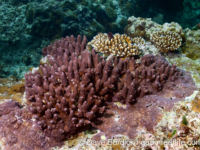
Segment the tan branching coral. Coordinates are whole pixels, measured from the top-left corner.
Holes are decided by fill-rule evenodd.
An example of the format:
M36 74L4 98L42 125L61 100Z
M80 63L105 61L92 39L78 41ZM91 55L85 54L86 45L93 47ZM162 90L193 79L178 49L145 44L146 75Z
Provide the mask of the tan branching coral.
M134 44L132 40L133 39L126 35L123 35L117 34L110 36L108 35L110 34L103 33L105 34L101 33L94 37L92 41L87 44L92 45L97 52L100 52L109 55L111 54L118 57L127 57L137 55L141 54L139 48L135 45Z
M132 39L133 43L135 43L137 45L145 45L145 40L143 38L139 37L136 37Z
M179 34L175 33L177 32L165 31L157 31L159 32L152 33L150 37L151 41L155 44L155 46L161 50L162 52L166 52L171 51L178 49L181 45L182 43L182 39Z

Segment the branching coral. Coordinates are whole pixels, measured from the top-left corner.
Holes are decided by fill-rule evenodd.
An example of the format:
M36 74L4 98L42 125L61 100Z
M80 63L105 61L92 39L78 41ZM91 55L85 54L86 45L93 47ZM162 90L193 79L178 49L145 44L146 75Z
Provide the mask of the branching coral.
M155 44L157 48L159 48L162 52L166 52L178 49L181 45L182 39L179 34L175 33L177 32L165 31L161 31L153 33L152 33L150 37L151 41Z
M69 137L80 129L94 121L100 115L104 113L106 109L107 102L114 102L118 101L122 103L130 104L135 103L137 98L149 94L156 93L162 90L163 86L166 82L172 82L181 76L182 72L177 69L175 65L171 66L168 64L166 60L159 56L147 55L141 58L141 63L136 63L133 57L128 59L123 60L118 58L110 59L106 61L97 54L96 54L93 48L91 53L85 49L87 41L85 36L82 41L80 36L77 37L77 41L74 36L63 38L61 40L54 43L43 49L43 55L49 59L47 64L40 65L40 69L25 75L25 86L27 102L31 112L35 115L37 122L46 133L47 135L55 137L58 140Z
M115 34L116 35L111 35L111 33L106 34L106 33L103 34L101 33L99 34L93 38L93 40L87 44L91 44L97 52L99 52L104 53L110 55L108 54L113 54L114 56L121 57L127 57L137 55L141 54L140 53L140 51L138 47L133 43L131 38L129 36L125 35Z
M133 43L137 45L144 45L145 44L145 40L143 38L139 37L136 37L132 39Z

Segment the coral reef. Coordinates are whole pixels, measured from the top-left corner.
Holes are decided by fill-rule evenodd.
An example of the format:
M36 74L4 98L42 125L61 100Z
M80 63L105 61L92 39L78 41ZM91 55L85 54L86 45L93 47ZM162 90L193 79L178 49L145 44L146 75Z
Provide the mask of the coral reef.
M30 72L25 75L25 96L27 101L24 107L13 101L7 101L0 105L0 110L3 110L0 119L1 126L0 133L0 141L4 149L12 149L15 145L20 149L49 149L54 146L61 146L63 140L68 139L73 135L84 130L94 128L98 129L98 132L93 136L92 140L106 140L114 136L117 140L117 134L122 134L130 139L135 139L144 132L153 135L157 132L156 127L163 117L163 112L173 110L174 104L179 101L184 101L185 97L189 96L196 88L194 83L189 73L179 69L174 65L170 65L164 57L157 55L146 55L138 60L132 57L124 59L112 57L106 61L100 55L95 53L94 49L90 51L85 50L87 43L87 38L79 36L76 38L73 36L67 37L55 42L47 47L43 48L43 58L40 62L39 68L32 68ZM17 84L13 87L14 82L6 80L1 80L3 94L16 93L23 93L23 86ZM123 39L129 42L134 42L138 44L144 45L142 38L136 38L134 39ZM80 142L76 147L83 148ZM113 39L112 35L109 33L108 38ZM87 135L85 141L92 138ZM112 148L117 148L113 144ZM67 142L73 141L72 138Z
M34 70L25 75L25 88L28 107L33 114L37 124L41 127L48 136L53 137L57 140L63 140L78 132L89 124L93 124L95 120L102 116L107 109L117 109L117 106L112 107L111 103L118 102L125 104L130 105L130 110L132 114L137 107L141 111L139 106L145 101L137 100L148 94L156 94L163 91L164 88L173 90L171 97L178 97L173 101L176 101L188 95L194 88L193 82L189 76L184 74L174 65L170 66L164 58L160 56L147 55L141 58L141 63L136 63L133 57L124 60L117 58L110 59L106 61L92 50L90 55L88 50L84 50L87 43L86 36L81 41L81 36L77 36L77 40L74 36L68 36L43 49L43 54L47 59L46 64L44 63L40 65L39 70ZM190 87L190 90L184 91L185 86ZM174 104L172 100L168 107L166 105L166 109ZM178 90L175 90L175 85L179 85ZM158 99L153 96L151 101ZM97 126L103 130L104 126ZM143 99L148 103L146 98ZM156 125L155 121L152 125ZM163 102L168 100L163 99ZM153 109L152 112L157 111ZM131 105L135 103L137 105Z
M134 4L132 4L132 7L130 1L128 6L132 8L131 13L131 15L144 17L147 18L154 18L153 20L157 23L162 23L162 19L164 23L165 22L170 22L173 20L174 22L178 22L183 28L190 28L200 22L200 19L198 19L199 13L200 12L199 9L200 5L198 0L192 0L194 1L186 0L180 0L176 1L170 0L165 3L162 2L158 0L153 0L150 4L148 0L141 0L139 1L133 1Z
M193 149L199 149L200 144L199 135L200 137L199 128L200 118L199 113L194 112L192 108L192 101L194 101L195 100L197 95L198 95L198 91L194 91L194 93L190 96L185 98L185 101L183 101L175 103L173 110L169 112L165 112L163 113L164 115L162 120L157 126L155 129L156 130L155 135L149 137L153 138L157 141L162 141L162 139L164 139L168 141L175 141L171 143L173 144L166 144L164 145L165 147L173 150L180 149L188 150L188 149L192 150ZM187 124L183 124L184 117L187 122ZM163 143L161 143L157 146L161 147ZM174 142L183 142L180 144L178 144Z
M135 137L139 134L143 134L139 140L149 140L180 139L185 141L199 137L199 114L191 112L185 102L179 102L173 106L174 102L182 100L193 91L195 86L188 72L183 71L182 75L179 74L181 69L191 72L191 75L199 88L200 74L199 69L200 59L199 30L197 25L195 31L188 29L183 31L182 27L191 27L200 22L199 15L200 4L198 0L181 0L164 2L156 1L150 3L146 0L118 0L109 1L101 0L61 0L57 1L51 0L6 0L1 0L0 7L0 77L14 76L18 79L0 79L0 150L3 143L3 149L46 149L62 143L55 142L55 137L59 140L78 132L81 127L82 119L93 127L101 130L100 134L105 136L96 136L95 138L103 139L118 134L124 134L130 137ZM56 42L43 50L44 57L38 71L33 70L26 77L28 91L24 94L23 79L18 82L31 67L38 66L42 48L54 40L70 34L79 35L86 35L90 39L99 32L110 32L122 34L127 22L127 17L131 15L154 18L153 21L150 19L130 17L125 32L130 38L122 40L127 44L131 42L139 53L142 49L145 54L158 54L158 48L150 42L150 34L161 31L169 32L175 32L181 36L183 45L180 47L183 55L177 50L163 55L174 55L166 58L173 64L177 64L171 66L163 57L159 56L146 55L140 59L119 59L112 56L105 60L93 51L84 51L86 43L86 37L83 41L78 38L69 37ZM177 149L181 148L190 149L199 148L189 145L182 147L160 145L149 147L139 146L133 148ZM64 112L59 108L65 106L61 97L66 98L66 107L75 111L70 121L70 111ZM50 99L49 92L54 86L55 90L52 97L56 99L53 104L53 109L49 108L48 103ZM46 124L56 128L51 131L41 120L47 121L57 120L55 124ZM198 112L199 100L198 95L193 102L193 111ZM170 71L174 69L175 75L166 77L165 71L169 65ZM25 95L30 98L28 109L18 104L24 104ZM49 111L56 109L55 116L48 120ZM184 115L187 120L187 126L179 126ZM176 112L169 115L165 111L174 107ZM68 51L62 47L61 41L65 41ZM166 23L162 25L156 24L173 20L178 22ZM80 96L86 98L78 105ZM34 111L35 107L41 109L41 113ZM80 116L76 116L79 109L83 112ZM34 117L30 114L29 109L35 113ZM89 83L82 91L81 85L85 85ZM161 135L159 139L153 131ZM9 98L19 102L7 101ZM71 126L70 133L65 131ZM77 92L74 99L71 97ZM105 110L115 111L110 113ZM37 119L37 114L42 116ZM93 97L92 105L90 97ZM162 118L162 124L158 123ZM63 59L66 55L68 60ZM110 39L114 38L108 34ZM153 64L157 65L152 69ZM152 72L151 77L147 76ZM56 119L60 114L61 118ZM132 69L130 64L134 64ZM134 89L136 93L130 91ZM34 96L30 96L31 91ZM66 96L66 92L71 94ZM106 96L111 93L111 97ZM154 126L159 126L156 130ZM64 132L62 129L65 124ZM164 67L160 63L164 63ZM39 93L43 90L43 94ZM176 133L172 136L176 129Z
M153 19L149 18L141 18L139 17L137 18L133 16L132 16L128 18L128 24L125 28L125 29L124 33L132 38L135 37L141 37L148 41L150 40L150 36L151 34L156 32L163 31L167 32L168 31L175 32L180 35L184 43L185 41L185 35L181 26L177 23L173 22L169 23L165 23L162 25L159 24L151 20Z
M191 103L191 109L195 112L196 112L200 113L200 92L198 92L196 96L192 102Z
M19 80L23 78L25 73L29 71L31 67L35 67L39 65L39 61L41 57L41 54L37 53L34 49L34 51L30 50L29 52L23 51L22 53L21 51L15 52L15 56L14 56L12 51L11 53L8 49L8 52L3 52L1 56L0 57L0 63L2 64L2 68L1 77L6 78L9 76L13 76L17 78ZM9 54L10 52L11 54L11 55Z
M22 104L24 103L24 99L23 96L25 90L24 85L24 81L23 79L19 81L17 81L15 77L11 77L9 78L0 78L0 103L1 103L9 99L12 99Z
M102 124L94 123L94 126L101 131L101 132L92 139L98 139L98 135L99 137L103 132L107 139L108 139L116 135L124 135L132 139L133 139L144 132L156 133L155 128L157 125L157 123L161 121L163 117L163 111L166 112L173 111L174 107L174 103L185 100L185 97L190 96L196 88L196 87L189 73L185 72L185 75L178 79L173 82L169 82L164 85L161 91L154 94L146 95L142 97L137 98L137 102L133 105L122 105L118 103L111 104L107 106L110 111L107 111L107 115L99 119L104 123Z
M60 149L72 149L70 148L79 149L86 149L98 147L105 148L115 148L121 145L111 145L105 141L108 137L105 133L101 133L99 138L99 131L93 130L95 131L84 132L78 136L74 136L72 139L65 141L65 146L63 142L56 142L55 139L46 136L36 123L34 123L30 113L26 108L20 109L21 107L19 104L13 101L7 101L6 103L0 104L1 115L0 120L1 127L0 128L0 140L1 144L0 147L3 149L16 149L16 147L20 149L51 149L52 146L54 150ZM183 112L183 115L178 115L180 113L175 113L161 112L166 116L161 120L165 121L159 126L163 127L169 124L165 122L169 118L173 119L175 126L168 132L171 133L177 129L177 133L180 131L178 126L184 114L188 114L187 118L189 126L192 126L192 130L198 133L199 128L195 128L198 122L198 114L191 113L191 111L183 104L186 102L182 102L175 105L177 112ZM136 134L140 137L135 138L139 143L137 145L133 144L134 148L144 147L144 144L140 142L147 141L151 136L155 141L159 141L162 143L163 139L170 138L165 130L157 130L153 133L150 131L143 130L143 131ZM171 92L168 88L167 91L169 92L163 91L157 99L160 99L165 94L169 96L163 104L164 108L167 109L166 105L171 106L167 108L172 108L171 104L178 100L177 99L173 102L170 97L172 97ZM112 123L116 124L116 121L123 122L124 115L118 113L114 113L113 119L116 120ZM117 141L122 140L132 140L126 136L122 136L115 135L112 139ZM194 89L190 86L185 85L185 90L180 87L176 88L180 90L180 92L184 91L184 92L192 89ZM142 105L146 106L146 102L147 97L144 97L144 100L141 101L141 107ZM133 116L144 111L140 109L137 113L136 111ZM170 101L170 105L164 103L167 101ZM106 115L105 115L108 121L111 118ZM155 114L151 113L153 117L155 120ZM142 107L148 110L149 107ZM173 125L171 120L169 125ZM130 143L128 146L129 147L133 146ZM147 106L151 106L150 105L147 101ZM193 132L190 132L190 138ZM135 130L134 126L130 127ZM135 109L129 109L126 107L130 111ZM160 136L156 136L158 132ZM119 126L114 128L119 129ZM145 121L141 119L142 123ZM149 113L148 111L144 116ZM120 146L124 149L123 145ZM157 106L160 106L159 102ZM118 109L117 112L121 112ZM124 114L127 114L126 110ZM177 123L177 117L179 118ZM159 121L162 118L158 118ZM137 122L140 119L136 119ZM99 142L100 139L103 142ZM139 98L138 102L141 100ZM131 120L129 118L128 122ZM57 146L62 146L61 148ZM154 97L152 100L156 98ZM156 145L159 147L160 145ZM154 135L156 138L155 140ZM152 120L149 121L152 122ZM111 132L111 130L108 131Z
M168 49L177 49L180 46L181 49L183 52L182 47L188 47L185 44L186 40L186 36L185 32L179 24L174 22L169 23L165 23L162 25L158 24L155 22L150 19L152 18L141 18L139 17L137 18L133 16L128 18L128 24L125 28L125 29L124 33L132 38L139 37L145 40L145 44L143 44L137 45L138 48L144 52L144 54L159 54L160 49L163 49L160 51L167 52L173 52L173 50L172 51ZM157 38L157 41L158 43L152 41L155 40L155 37L153 38L154 35L158 34L157 36L161 33L165 33L172 33L177 36L177 37L179 41L177 41L177 46L171 46L172 42L170 45L171 48L167 49L163 47L159 46L159 44L164 44L161 40L159 43ZM169 44L165 43L167 48L167 46ZM165 35L164 37L161 38L165 38ZM167 40L162 39L165 41ZM172 41L175 39L171 38L173 39ZM177 53L179 52L177 51L176 51Z
M137 45L145 45L145 40L143 38L139 37L136 37L132 39L133 43Z
M9 100L0 105L0 144L1 142L0 148L6 150L23 150L21 149L28 150L45 150L50 149L50 147L60 146L64 143L60 142L57 142L52 138L45 135L38 125L34 124L33 120L32 119L32 115L26 107L22 108L22 107L19 103L12 100Z
M200 50L199 52L200 47L200 43L199 45L200 39L200 30L191 30L187 28L187 29L184 30L185 34L186 34L187 38L185 45L184 44L181 48L181 50L183 53L184 54L189 58L194 60L199 59L200 55Z
M88 45L92 45L93 48L94 46L95 51L100 52L107 55L111 55L111 54L118 57L128 57L141 54L140 53L139 48L136 46L134 44L131 38L125 35L122 35L118 34L112 35L112 33L107 33L109 34L103 33L105 34L101 33L97 35L96 35L91 42L88 43ZM139 42L139 40L135 39L135 42Z
M182 18L183 19L178 18L180 19L177 18L176 20L178 20L176 21L180 23L183 28L192 28L192 27L200 22L200 19L196 19L198 18L199 11L200 13L199 9L200 5L198 0L191 1L189 0L185 0L183 4L184 4L184 10L182 14L181 12Z
M36 1L27 2L27 0L6 0L1 2L0 9L2 10L0 13L1 20L0 25L0 63L2 67L1 76L6 78L10 76L14 76L20 79L23 77L24 73L28 71L31 67L35 67L39 65L38 63L41 55L41 49L51 43L50 41L60 38L69 34L73 34L78 35L78 34L87 35L87 37L91 38L99 32L106 32L110 31L122 33L124 28L126 24L127 19L126 14L129 14L126 10L122 14L120 10L124 8L122 7L118 11L112 1L95 1L91 3L90 1L79 1L71 0L51 1L41 0L40 2ZM23 61L22 57L28 61ZM13 51L15 55L13 58Z
M123 1L125 0L115 1L83 0L78 1L74 0L63 0L57 1L47 0L40 0L40 3L36 0L31 1L23 0L2 0L0 7L1 11L0 15L1 19L0 26L0 51L1 55L6 62L2 72L3 73L2 77L15 76L18 78L22 78L22 74L24 74L24 70L28 71L29 68L38 66L37 62L40 62L36 58L32 61L27 63L22 62L20 54L24 52L28 53L38 48L38 52L35 52L33 56L37 56L39 59L40 51L43 48L42 43L48 41L45 46L47 46L51 41L70 34L79 35L77 34L86 35L90 39L99 32L110 32L122 34L125 26L127 25L127 18L131 15L146 17L151 17L155 16L154 20L158 22L163 19L163 21L172 16L174 21L174 15L166 17L167 12L162 12L163 8L159 11L156 10L152 12L156 2L151 4L151 7L147 8L139 2L135 0L133 1ZM196 19L198 14L198 4L194 4L187 0L187 5L184 6L191 8L183 10L188 13L181 12L179 15L185 13L178 18L177 22L184 24L188 24L182 20L189 20L191 26L200 22L200 20ZM143 37L146 32L139 30L143 30L143 27L137 27L139 32ZM17 53L19 52L16 60L12 59L13 50ZM23 69L21 69L17 66L22 66L23 63ZM196 10L192 11L188 12L188 10ZM23 53L23 57L27 57ZM148 9L150 12L146 13ZM140 14L148 13L144 15ZM170 20L166 21L170 23ZM0 63L4 63L2 60ZM13 69L8 69L10 67ZM189 19L192 18L192 21Z
M200 64L199 66L200 62L200 59L194 60L191 59L183 55L180 55L176 57L171 56L173 57L169 57L168 55L167 60L171 63L175 63L177 66L178 67L181 69L191 72L191 76L192 76L198 88L200 88Z
M196 94L199 95L198 91L194 91L192 95L183 99L183 101L174 102L174 106L170 106L171 110L162 109L160 113L161 117L159 122L154 128L154 132L149 131L144 128L140 127L136 129L137 124L131 126L132 130L126 133L130 134L134 131L138 132L137 137L133 139L126 135L124 135L127 131L123 130L122 131L122 127L126 126L130 123L137 112L136 111L134 115L130 116L133 118L127 120L126 124L118 125L118 123L124 122L125 118L129 115L123 115L118 109L116 113L116 109L113 116L116 119L113 119L115 126L109 131L115 132L115 136L114 134L107 142L107 137L105 133L98 130L94 130L86 135L81 134L80 136L76 137L76 143L74 139L67 141L65 145L61 147L66 149L70 147L72 142L74 144L73 148L86 150L90 148L97 149L120 149L118 148L125 149L163 149L178 150L176 149L190 150L199 149L200 142L199 139L200 132L199 128L200 118L199 113L193 112L191 103L196 99ZM142 124L146 121L146 117L149 113L144 114L146 115L138 115L140 119L135 119L136 122L145 116L141 123ZM187 125L183 125L183 117L188 121ZM106 125L105 129L110 126L110 119ZM151 113L154 118L151 119L155 119L155 113ZM117 134L116 132L120 133L120 130L124 134ZM141 110L137 113L143 112L145 110ZM187 91L187 87L185 85L185 91ZM146 109L150 109L147 106Z
M2 10L0 14L1 19L2 17L0 24L0 41L3 42L17 43L20 39L21 31L22 33L26 25L25 26L25 22L23 14L23 9L15 7L13 7L8 4L2 4L4 5L0 5L0 9Z
M25 31L26 25L27 27L26 20L24 14L25 8L26 10L26 5L23 5L19 7L15 7L11 5L3 2L1 3L0 8L1 10L0 15L1 19L0 24L0 57L1 71L0 76L6 78L10 76L14 76L18 78L19 79L23 78L25 72L29 71L30 67L37 66L39 65L38 62L40 58L41 54L36 52L35 49L37 49L40 45L40 40L42 39L35 38L32 36L27 34ZM31 57L31 55L33 56L35 57Z
M1 9L6 11L2 11L2 19L4 23L9 20L9 24L11 19L13 24L9 25L9 30L3 26L3 31L7 30L4 35L12 41L16 41L20 40L20 36L12 36L15 34L19 35L20 31L24 32L25 28L28 32L29 29L36 29L37 35L41 35L48 36L48 34L59 35L65 33L71 34L75 32L74 29L79 29L76 31L76 35L81 32L81 34L88 33L91 37L98 33L97 29L92 29L93 25L91 23L93 19L102 26L103 26L107 33L108 31L117 32L123 32L124 27L126 24L126 20L130 15L154 18L153 17L159 14L163 14L164 23L165 22L170 22L169 18L173 17L173 19L171 19L183 24L190 24L190 28L191 27L200 22L197 18L199 4L198 4L187 0L186 4L184 8L191 8L183 10L188 13L180 12L181 16L177 17L177 18L170 14L170 16L166 17L169 11L165 12L165 14L161 11L166 9L166 7L163 8L159 2L160 11L156 10L152 11L153 8L158 7L158 3L154 1L149 8L149 4L147 5L142 5L147 3L146 0L139 1L126 1L122 0L118 1L100 1L96 0L92 1L86 0L77 1L73 0L69 1L70 0L64 1L65 0L57 1L48 1L42 0L38 4L36 0L27 3L27 0L22 0L20 1L12 0L2 2ZM50 33L46 33L42 31L42 25L46 32L48 28L51 32ZM184 20L189 20L192 18L193 21L184 22ZM20 16L15 20L12 18L16 18L16 15ZM170 6L170 11L174 5L174 4ZM21 26L18 26L18 22L21 22ZM51 23L51 27L48 27L48 23ZM188 12L188 10L197 10L193 11ZM177 3L179 6L183 3ZM14 3L15 3L18 3L17 7ZM141 15L146 12L148 14ZM12 13L5 13L10 11ZM180 7L176 7L176 11L177 9ZM190 14L190 16L187 15ZM182 19L179 18L182 17Z
M152 33L150 36L151 41L154 42L154 43L158 49L159 48L162 52L166 52L171 51L178 49L181 46L182 42L182 38L175 32L170 32L160 31L158 32Z

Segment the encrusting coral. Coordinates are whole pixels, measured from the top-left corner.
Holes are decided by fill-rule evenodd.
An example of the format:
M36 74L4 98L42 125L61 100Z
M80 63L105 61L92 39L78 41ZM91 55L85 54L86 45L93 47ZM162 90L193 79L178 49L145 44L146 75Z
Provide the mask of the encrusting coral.
M101 33L99 34L93 38L94 39L90 42L88 44L93 46L96 51L99 52L109 55L112 54L115 56L120 57L128 57L136 55L138 55L141 53L138 47L133 43L132 38L126 35L122 35L118 34L112 35L112 33L107 33L109 34L103 33L105 34Z
M178 49L181 45L182 43L182 39L180 35L175 32L171 31L157 31L159 32L152 33L150 36L151 41L155 44L157 48L159 48L162 52L166 52L171 51Z
M154 94L162 90L163 87L166 82L173 82L180 77L183 76L181 71L174 65L169 65L167 61L160 56L146 55L141 58L141 63L136 63L133 57L123 60L118 58L110 59L106 61L92 50L91 53L85 49L87 42L86 36L81 41L81 36L77 36L77 40L74 36L68 36L43 49L43 55L47 57L47 63L40 65L39 70L36 70L25 75L25 88L28 107L33 114L36 121L44 130L46 134L59 140L67 138L76 133L79 129L83 129L87 125L93 122L106 111L107 102L120 102L126 104L131 104L135 103L138 97L142 97L147 94Z

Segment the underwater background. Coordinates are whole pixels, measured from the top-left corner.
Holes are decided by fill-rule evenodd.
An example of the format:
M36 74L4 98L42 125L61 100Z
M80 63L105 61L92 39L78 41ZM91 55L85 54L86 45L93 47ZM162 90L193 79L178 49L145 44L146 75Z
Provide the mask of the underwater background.
M175 0L177 1L169 0L166 1L156 0L109 0L44 0L1 0L0 5L0 77L4 77L13 76L19 79L23 78L24 73L28 71L31 67L35 67L39 65L39 60L41 57L41 49L55 40L68 35L86 35L89 41L99 32L106 33L110 32L124 34L124 28L128 24L127 19L131 16L146 18L150 18L157 23L162 24L166 22L178 22L183 29L188 28L192 28L200 22L200 4L198 0Z
M71 0L0 0L0 150L63 150L71 149L76 150L101 150L106 149L111 150L126 149L137 150L141 149L156 150L187 150L200 149L200 0L194 0ZM108 144L109 139L120 141L136 140L138 144ZM163 141L184 141L184 144L164 144ZM156 144L143 143L151 141L160 141Z

